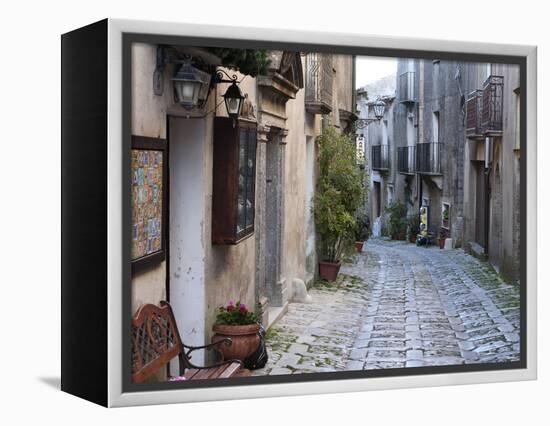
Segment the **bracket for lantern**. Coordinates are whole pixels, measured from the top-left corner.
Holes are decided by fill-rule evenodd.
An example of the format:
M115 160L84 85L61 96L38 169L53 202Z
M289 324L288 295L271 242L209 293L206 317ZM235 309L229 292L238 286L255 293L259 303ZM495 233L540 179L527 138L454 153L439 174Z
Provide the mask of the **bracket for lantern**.
M245 98L240 89L237 74L229 75L225 70L217 70L214 81L217 83L231 83L223 96L228 116L233 119L233 126L235 126L236 122L240 115Z

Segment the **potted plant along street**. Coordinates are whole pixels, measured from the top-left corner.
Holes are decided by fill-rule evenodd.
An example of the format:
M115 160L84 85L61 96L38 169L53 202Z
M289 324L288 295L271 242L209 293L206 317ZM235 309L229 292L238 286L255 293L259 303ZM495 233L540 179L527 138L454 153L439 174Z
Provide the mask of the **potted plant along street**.
M319 274L321 278L330 281L336 280L341 264L342 254L347 250L353 248L357 226L355 215L365 198L363 174L356 164L355 159L355 149L350 136L338 133L335 128L329 127L324 130L322 135L317 139L319 168L319 177L312 207L318 239L320 257L319 266Z
M448 236L448 230L441 226L438 238L439 247L440 249L444 249L445 245L445 241Z
M398 200L393 202L387 207L386 206L385 212L389 215L388 226L388 231L391 238L395 240L404 240L406 235L407 228L407 224L406 207L401 201Z
M409 242L412 243L416 243L417 236L419 231L420 223L420 221L418 213L414 213L410 215L409 214L408 219L407 226Z
M365 216L359 216L356 221L355 240L356 238L355 245L356 250L358 253L362 253L364 243L368 238L369 234L368 223L368 218Z
M248 310L247 306L239 301L235 303L232 300L227 305L219 308L216 317L216 321L213 327L214 335L212 338L213 343L227 338L231 338L231 344L227 345L221 344L217 347L225 360L236 359L243 361L258 348L260 341L259 331L260 327L257 314Z

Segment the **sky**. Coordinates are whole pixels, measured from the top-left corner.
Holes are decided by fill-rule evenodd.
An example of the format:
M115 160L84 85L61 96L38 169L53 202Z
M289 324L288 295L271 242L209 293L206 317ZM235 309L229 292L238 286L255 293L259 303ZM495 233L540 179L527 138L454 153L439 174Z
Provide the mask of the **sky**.
M393 73L395 73L397 65L397 58L390 58L358 56L356 62L356 87L359 88L366 84L371 83Z

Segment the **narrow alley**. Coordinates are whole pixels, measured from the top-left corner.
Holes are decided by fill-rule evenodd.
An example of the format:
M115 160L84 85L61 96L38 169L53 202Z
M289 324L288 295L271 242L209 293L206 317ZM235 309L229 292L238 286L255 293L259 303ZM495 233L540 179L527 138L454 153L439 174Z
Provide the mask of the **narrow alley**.
M499 362L519 360L519 290L517 286L506 283L488 265L466 254L461 249L441 250L433 246L428 248L389 239L371 239L365 245L362 253L354 256L354 261L343 265L339 279L334 283L320 281L309 291L314 301L310 304L290 304L288 313L268 333L269 361L265 368L256 371L255 375L269 375L333 371Z

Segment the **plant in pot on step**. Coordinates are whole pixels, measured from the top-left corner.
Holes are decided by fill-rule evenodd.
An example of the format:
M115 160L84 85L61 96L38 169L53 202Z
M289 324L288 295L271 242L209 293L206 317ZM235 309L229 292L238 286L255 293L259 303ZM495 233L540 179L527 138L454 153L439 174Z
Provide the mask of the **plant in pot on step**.
M410 243L416 243L416 239L419 232L420 222L419 216L417 212L412 214L408 216L407 224L408 238Z
M406 233L407 229L407 225L406 206L400 201L398 200L393 202L387 207L386 206L385 212L389 215L388 226L388 231L391 238L395 240L405 240Z
M358 209L363 205L365 198L363 172L357 166L355 160L355 149L350 136L338 133L335 128L329 127L324 130L322 135L317 139L319 168L319 176L312 209L317 233L320 258L319 265L319 274L321 278L330 281L336 280L341 264L341 259L344 252L353 248L357 226L355 215Z
M439 247L440 249L444 249L445 245L445 241L447 237L448 239L448 231L446 228L442 227L441 226L439 233L438 239Z
M212 338L213 343L227 338L231 338L231 345L226 345L220 344L218 347L225 360L234 359L238 359L242 361L257 349L260 342L259 330L260 330L259 318L257 314L249 310L244 303L230 301L227 305L218 308L218 312L216 316L216 321L213 327L214 334Z
M356 221L355 238L355 247L357 252L360 253L362 252L364 243L368 239L369 235L369 221L367 215L363 215L358 217Z

